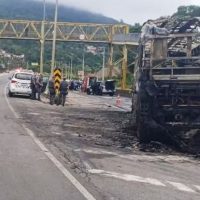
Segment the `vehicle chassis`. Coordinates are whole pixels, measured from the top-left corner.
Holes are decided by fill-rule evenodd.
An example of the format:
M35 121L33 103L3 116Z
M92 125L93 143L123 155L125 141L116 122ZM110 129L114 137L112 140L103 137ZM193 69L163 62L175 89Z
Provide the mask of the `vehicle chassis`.
M189 131L191 129L195 129L200 127L200 64L195 62L200 61L199 51L200 41L197 33L179 33L165 36L157 35L152 35L143 41L140 41L139 54L136 63L134 77L134 84L132 109L138 136L141 142L148 142L152 140L158 140L164 142L169 142L173 138L177 137L181 133ZM187 137L186 135L182 135L183 139Z

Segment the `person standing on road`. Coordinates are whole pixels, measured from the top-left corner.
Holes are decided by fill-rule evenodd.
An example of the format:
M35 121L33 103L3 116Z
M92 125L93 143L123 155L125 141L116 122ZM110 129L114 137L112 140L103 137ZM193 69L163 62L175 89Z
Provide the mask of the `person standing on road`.
M36 78L36 86L37 100L40 101L41 100L40 95L41 97L41 91L43 84L43 78L42 74L38 74L38 76Z
M31 99L34 100L36 99L36 73L34 73L31 77L31 85L30 83L31 91Z
M66 105L65 104L66 96L68 93L68 82L67 82L65 77L64 76L63 80L60 85L60 89L61 101L62 106Z
M56 77L52 76L49 81L48 86L49 92L50 104L53 105L54 104L55 96L55 92L56 94L55 89L55 82L54 78Z

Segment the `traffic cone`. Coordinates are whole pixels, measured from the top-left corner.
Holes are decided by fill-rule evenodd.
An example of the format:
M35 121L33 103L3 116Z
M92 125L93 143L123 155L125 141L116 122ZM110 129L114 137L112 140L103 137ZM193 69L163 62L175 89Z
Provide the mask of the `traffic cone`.
M116 100L116 106L119 107L121 106L121 99L119 93Z

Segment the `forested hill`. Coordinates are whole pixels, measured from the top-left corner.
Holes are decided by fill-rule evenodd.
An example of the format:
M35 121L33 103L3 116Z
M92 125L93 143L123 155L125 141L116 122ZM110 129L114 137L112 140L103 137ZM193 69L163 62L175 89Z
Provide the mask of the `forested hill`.
M41 20L43 15L43 2L41 1L27 0L0 0L0 18L3 19L22 19L37 20ZM96 23L118 23L118 21L111 18L106 17L102 15L93 13L86 11L81 10L70 7L62 6L60 5L58 9L58 21L75 22ZM46 19L50 21L54 19L55 4L50 3L46 3Z

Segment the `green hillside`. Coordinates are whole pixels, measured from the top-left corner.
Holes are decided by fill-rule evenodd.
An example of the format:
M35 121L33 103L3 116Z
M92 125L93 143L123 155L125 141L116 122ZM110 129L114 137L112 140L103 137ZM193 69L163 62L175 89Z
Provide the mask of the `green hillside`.
M0 19L22 19L37 20L41 20L43 15L43 1L23 0L0 0ZM60 5L58 9L58 21L73 22L96 23L120 23L113 19L106 17L102 15L80 10L73 8ZM39 62L40 50L40 46L39 42L31 41L27 41L1 40L0 47L10 53L19 54L25 54L25 60L29 62ZM70 55L72 55L74 67L76 70L81 69L82 64L83 44L67 43L58 43L56 51L56 59L58 63L68 64L70 60ZM101 68L102 64L102 55L97 55L95 56L89 53L85 56L86 70L92 72ZM46 42L45 47L45 69L46 71L50 69L49 67L51 58L51 51L52 45L50 42ZM54 17L55 5L50 3L46 3L46 20L53 21Z
M37 20L41 20L43 16L43 2L41 1L27 0L1 0L0 3L0 18L13 19L22 19ZM58 21L74 22L78 22L105 23L118 23L118 21L111 18L106 17L102 15L93 13L86 11L81 10L70 7L60 5L58 9ZM54 20L54 15L55 5L51 3L46 3L46 19L50 21Z

